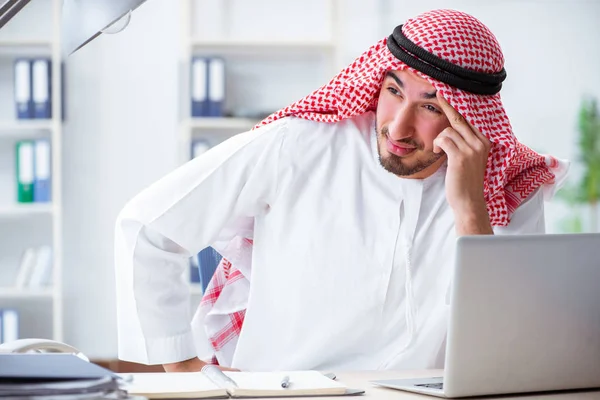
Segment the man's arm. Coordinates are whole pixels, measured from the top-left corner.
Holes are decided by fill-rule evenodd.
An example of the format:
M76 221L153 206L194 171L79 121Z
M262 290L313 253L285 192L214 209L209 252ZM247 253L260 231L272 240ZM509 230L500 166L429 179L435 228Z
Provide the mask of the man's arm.
M163 369L164 367L165 372L196 372L201 370L206 363L202 361L197 357L195 357L190 359L174 363L163 364Z
M485 203L481 206L473 206L470 212L463 214L459 214L455 213L455 227L457 236L474 235L485 235L494 234Z
M545 224L544 191L541 187L530 194L521 204L510 217L510 222L507 226L501 227L494 227L494 234L499 235L530 234L542 234L546 233Z
M470 235L493 234L484 196L484 180L486 165L491 145L490 141L455 110L447 102L438 91L437 99L451 126L443 130L434 141L434 152L444 152L448 158L448 167L446 175L446 196L455 216L455 226L457 236Z
M279 150L284 134L285 120L235 137L180 167L139 194L124 207L116 221L115 254L117 297L117 310L119 359L148 364L163 364L168 371L188 367L197 370L204 364L197 358L198 350L210 351L210 343L194 343L191 327L189 289L185 278L189 264L189 258L214 242L231 240L238 230L237 224L267 211L276 194Z

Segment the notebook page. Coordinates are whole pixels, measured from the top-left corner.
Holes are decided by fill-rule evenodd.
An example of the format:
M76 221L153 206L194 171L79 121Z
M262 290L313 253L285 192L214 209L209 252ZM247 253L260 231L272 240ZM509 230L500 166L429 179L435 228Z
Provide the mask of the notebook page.
M342 394L346 392L346 386L338 382L331 380L318 371L293 371L271 372L239 372L227 371L224 373L237 383L238 388L229 391L234 396L274 396L320 394L324 395L329 394ZM288 388L281 388L281 380L288 375L290 384Z
M138 395L147 397L151 399L188 398L222 397L227 396L227 392L223 389L219 388L200 372L190 372L186 373L141 373L119 374L127 380L131 376L131 381L124 385L125 390L131 395Z

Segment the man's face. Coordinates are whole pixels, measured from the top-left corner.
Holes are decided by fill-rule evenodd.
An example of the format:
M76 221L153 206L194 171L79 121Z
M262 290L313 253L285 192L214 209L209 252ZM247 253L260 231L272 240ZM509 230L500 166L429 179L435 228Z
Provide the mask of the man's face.
M443 152L433 153L433 141L450 123L441 108L436 98L436 90L429 82L409 71L388 71L384 80L379 97L376 115L376 126L379 158L382 166L388 171L398 176L406 178L422 179L431 175L442 165L446 158Z

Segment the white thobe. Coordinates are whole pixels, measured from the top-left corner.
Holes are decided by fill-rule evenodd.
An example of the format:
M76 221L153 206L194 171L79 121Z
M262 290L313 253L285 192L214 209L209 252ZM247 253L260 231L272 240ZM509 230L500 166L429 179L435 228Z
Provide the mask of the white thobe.
M251 279L245 319L230 365L245 370L316 369L325 370L401 368L419 369L442 366L448 312L447 295L450 284L456 238L453 213L445 199L445 167L424 180L402 179L384 170L379 163L373 112L336 123L320 123L289 117L230 139L164 177L130 201L119 215L116 230L116 258L119 358L149 364L168 363L209 354L209 342L200 343L191 330L204 330L202 321L191 327L187 278L188 258L209 245L221 250L236 235L254 238L251 268L241 271ZM508 227L494 228L495 234L544 233L543 197L540 189L516 210Z

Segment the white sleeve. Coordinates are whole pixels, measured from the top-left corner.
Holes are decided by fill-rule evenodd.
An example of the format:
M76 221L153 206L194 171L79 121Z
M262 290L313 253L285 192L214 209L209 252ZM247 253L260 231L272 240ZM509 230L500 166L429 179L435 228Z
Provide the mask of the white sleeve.
M531 234L541 234L545 233L544 195L543 190L537 189L517 208L511 217L510 223L505 227L494 227L494 233L498 235Z
M191 318L189 287L186 280L189 257L214 242L229 239L236 235L236 223L266 212L276 195L279 156L286 123L282 120L249 132L235 136L180 167L141 192L126 205L117 218L115 237L115 254L118 337L118 357L124 360L148 364L164 364L192 358L197 355L190 324Z

